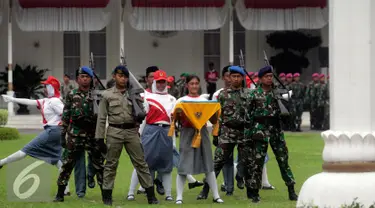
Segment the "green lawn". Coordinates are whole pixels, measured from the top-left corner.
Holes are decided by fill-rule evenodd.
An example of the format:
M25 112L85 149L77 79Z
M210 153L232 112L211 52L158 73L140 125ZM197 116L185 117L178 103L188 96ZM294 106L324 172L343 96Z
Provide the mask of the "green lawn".
M216 204L212 204L212 194L209 199L204 201L198 201L194 198L200 193L200 188L189 190L186 185L184 196L184 202L183 207L243 207L284 208L288 208L295 207L295 203L288 200L287 190L281 178L277 163L271 150L270 152L270 160L268 163L268 173L271 184L275 186L276 190L270 190L260 192L262 199L260 204L254 205L246 199L246 194L244 190L235 189L234 195L230 197L226 197L224 192L220 193L225 203L220 205ZM304 181L309 177L321 171L323 142L319 134L302 133L286 134L287 143L290 154L290 160L289 161L297 182L296 187L296 191L298 192ZM70 185L72 196L66 197L64 203L54 204L50 203L10 202L7 199L6 182L6 166L0 172L0 207L25 208L34 207L38 208L45 207L103 207L101 200L99 188L92 189L88 189L85 199L79 199L74 192L74 183L72 178ZM128 191L131 174L133 168L124 150L117 174L116 183L114 193L114 207L149 207L144 196L136 195L136 201L128 202L125 198ZM13 141L0 141L0 159L22 148L35 135L24 135L21 140ZM161 203L160 205L151 207L178 207L173 203L164 201L164 196L157 196ZM52 170L56 171L56 175L53 176L52 186L53 192L51 196L55 194L57 188L56 184L57 172L56 168L51 166ZM222 174L218 179L218 184L223 183ZM201 181L204 176L199 174L196 178ZM174 170L173 182L175 183L175 172ZM175 192L175 185L173 185L173 192Z

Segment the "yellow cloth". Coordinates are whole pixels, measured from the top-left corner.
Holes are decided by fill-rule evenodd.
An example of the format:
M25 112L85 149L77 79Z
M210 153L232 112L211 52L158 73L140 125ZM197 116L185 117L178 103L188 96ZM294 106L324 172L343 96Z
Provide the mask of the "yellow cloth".
M220 103L216 102L208 101L183 101L176 104L172 114L173 116L173 120L169 131L168 136L172 136L174 132L175 128L175 122L176 114L182 111L196 130L196 133L193 139L192 144L192 148L196 148L200 147L201 141L201 137L200 133L201 129L213 115L217 113L217 117L220 117L221 111L221 107ZM213 130L212 134L217 137L219 129L219 124L218 122L213 126Z

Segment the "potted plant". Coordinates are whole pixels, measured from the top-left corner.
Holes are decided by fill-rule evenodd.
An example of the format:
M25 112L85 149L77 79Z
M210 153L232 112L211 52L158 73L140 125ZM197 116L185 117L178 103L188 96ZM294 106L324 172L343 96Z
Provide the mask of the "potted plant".
M41 82L45 80L44 77L48 69L40 69L36 66L27 65L27 66L23 68L19 65L17 63L13 71L13 89L17 98L37 99L42 98L43 94ZM6 93L8 89L8 67L6 67L6 72L0 72L0 79L1 81L0 86L2 90L2 94ZM17 110L17 114L30 114L29 110L27 106L19 104L19 109Z

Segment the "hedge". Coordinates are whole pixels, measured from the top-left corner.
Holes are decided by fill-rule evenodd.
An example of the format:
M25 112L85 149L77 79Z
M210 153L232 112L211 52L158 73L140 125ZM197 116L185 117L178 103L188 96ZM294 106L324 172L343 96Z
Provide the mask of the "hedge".
M0 127L0 140L15 140L20 139L20 135L17 129L15 128L4 127Z
M4 109L0 109L0 126L5 126L7 124L8 120L8 111Z

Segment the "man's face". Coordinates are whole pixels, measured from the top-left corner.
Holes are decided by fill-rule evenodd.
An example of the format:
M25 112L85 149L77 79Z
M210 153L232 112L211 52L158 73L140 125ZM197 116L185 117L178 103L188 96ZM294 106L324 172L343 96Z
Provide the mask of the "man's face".
M294 77L294 79L293 77L294 81L298 82L300 79L300 77Z
M146 78L146 82L149 87L151 87L154 80L154 72L151 72L151 74L150 72Z
M65 83L68 83L70 81L69 77L65 76L64 75L63 79Z
M321 77L320 80L320 82L324 83L325 81L325 77Z
M280 80L283 82L285 82L286 78L284 77L280 77Z
M164 91L167 85L167 84L166 80L160 80L156 81L156 89L161 92Z
M320 81L319 80L319 77L313 77L313 81L316 82Z
M113 75L113 79L115 80L117 86L123 88L127 87L126 86L127 81L128 83L128 76L127 78L124 74L116 73Z
M87 88L85 87L90 87L90 82L91 84L92 78L87 74L79 74L77 78L77 83L81 86Z
M293 82L293 78L291 77L289 77L285 80L289 83Z
M268 73L266 74L262 77L260 79L262 84L266 85L267 86L271 86L273 82L273 75L272 73Z
M233 87L237 88L241 87L241 86L243 82L244 77L241 74L237 73L233 73L231 74L230 75L230 82Z
M229 72L225 72L223 77L222 78L223 82L224 81L225 86L229 86L231 81L230 73Z

